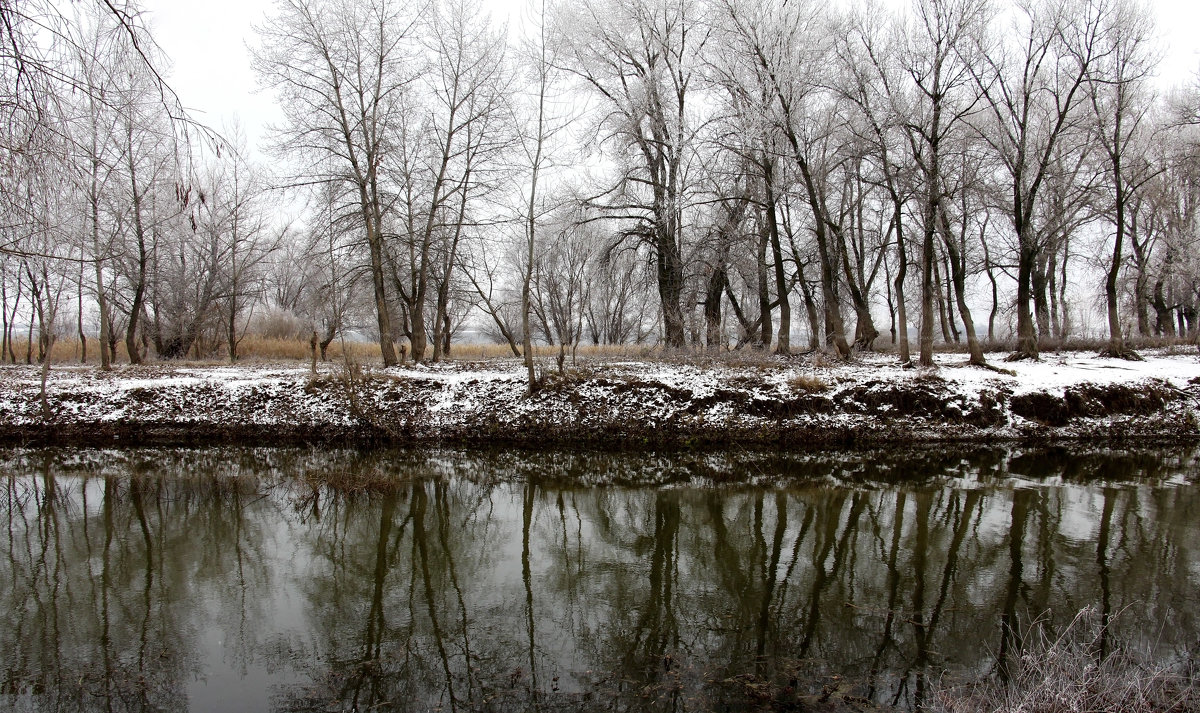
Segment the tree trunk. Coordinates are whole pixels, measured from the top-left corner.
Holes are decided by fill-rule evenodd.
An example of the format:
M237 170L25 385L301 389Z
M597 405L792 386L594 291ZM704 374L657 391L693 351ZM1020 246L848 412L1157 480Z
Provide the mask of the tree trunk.
M973 321L965 296L966 265L965 258L965 235L966 227L964 223L957 245L951 232L948 218L943 210L942 216L943 226L943 240L947 253L947 257L951 270L951 280L953 284L958 310L962 320L966 336L969 355L969 363L978 366L987 366L981 346L977 338Z
M1047 267L1048 257L1044 254L1034 261L1033 271L1031 275L1031 283L1034 313L1039 341L1044 344L1048 341L1053 339L1053 333L1049 319L1049 311Z
M143 310L145 285L145 257L139 259L139 270L140 278L136 284L134 297L126 327L125 336L125 342L130 363L134 365L141 364L143 360L137 338L137 332L140 316Z
M851 357L851 348L845 337L845 331L837 285L838 270L835 256L831 254L827 230L828 226L826 211L809 164L800 147L799 140L793 128L788 125L786 132L796 164L800 171L808 204L811 209L820 265L820 279L827 341L834 345L839 355L845 360ZM780 95L785 114L790 114L790 107Z
M769 286L767 259L767 250L770 244L770 230L764 215L760 214L760 220L757 250L757 291L760 317L759 321L760 335L756 347L763 350L769 350L773 339L773 322Z
M934 247L931 233L927 229L923 239L921 264L922 280L921 307L919 365L923 367L933 367L933 338L935 314L935 302Z
M896 345L898 336L897 332L896 307L893 295L893 288L891 282L891 272L885 256L883 262L885 281L885 297L888 308L889 318L889 327L890 339L892 346Z
M727 277L723 257L718 255L718 264L714 266L707 282L703 307L706 328L705 333L705 341L708 352L719 352L724 346L721 321L721 310L724 290Z
M935 246L934 241L938 208L938 199L935 186L930 184L927 188L927 197L924 209L924 219L921 264L921 277L922 281L919 365L925 367L933 367L933 342L935 298L937 291L935 284Z
M1018 225L1019 252L1018 258L1016 308L1017 312L1017 343L1015 351L1008 360L1031 359L1038 359L1038 343L1031 306L1031 286L1036 250L1031 237L1025 236L1023 227Z
M1152 332L1149 316L1149 301L1147 290L1149 276L1147 268L1147 261L1144 254L1144 248L1137 235L1136 211L1131 221L1129 238L1134 257L1134 261L1137 271L1134 290L1135 307L1138 331L1141 336L1150 336Z
M111 364L114 356L110 331L110 319L108 302L103 282L103 274L100 260L96 259L94 266L95 272L97 300L99 316L99 335L98 337L102 371L111 371Z
M841 253L843 273L850 296L851 304L855 311L856 321L854 345L869 352L872 348L873 342L878 336L878 332L873 322L866 285L859 282L855 274L849 258L849 251L843 243Z
M7 281L3 268L6 266L0 261L0 361L11 352L11 344L10 346L11 334L8 314L7 287ZM15 355L12 360L15 364Z
M947 257L943 255L941 269L944 274L944 282L945 288L944 299L939 287L939 309L944 319L943 326L949 328L949 336L943 331L944 336L948 342L952 340L954 344L959 344L961 339L954 316L953 309L954 302L952 278L952 272L949 266ZM939 286L943 284L940 274L937 278Z
M125 340L130 363L135 365L142 363L141 353L138 347L137 334L139 319L143 309L146 285L148 254L142 208L144 195L138 184L133 141L133 129L131 125L127 127L126 162L129 172L135 235L138 250L137 261L137 273L134 284L134 297L131 303L129 318L126 328Z
M675 202L671 201L671 205L660 208L670 213L668 221L656 220L657 265L658 287L664 325L665 347L669 349L681 349L685 344L685 332L681 301L683 282L682 259L676 233L678 217L675 213Z
M995 320L999 311L998 284L994 272L994 268L991 262L986 237L986 221L980 229L980 242L982 246L984 255L983 267L991 287L991 307L988 320L988 342L995 342Z
M47 387L50 370L50 366L51 358L49 353L53 346L55 339L52 331L48 330L45 336L46 344L46 353L41 363L40 382L40 399L42 410L42 415L43 421L48 423L51 419L53 415L49 404L47 392Z
M780 311L780 320L776 353L783 355L790 354L791 311L788 293L790 289L787 283L781 246L777 213L776 197L774 188L773 165L766 161L765 184L767 202L766 210L775 276L777 300ZM769 348L769 340L764 347ZM770 323L768 318L764 323Z
M228 351L230 363L234 363L238 360L237 346L238 344L236 322L237 312L237 291L235 287L229 299L229 310L227 326Z
M809 349L815 350L820 348L820 327L821 323L820 315L812 288L804 276L802 266L798 264L798 280L804 302L809 325Z
M830 252L825 226L823 220L824 210L817 206L817 213L814 217L818 220L816 229L818 250L821 270L821 284L823 308L825 316L827 342L831 343L843 359L849 359L851 355L851 348L845 337L845 329L837 287L837 269L834 257ZM810 201L817 201L814 188L810 188Z
M80 266L79 279L77 285L77 330L80 342L81 353L80 354L80 364L87 364L87 338L84 329L82 313L82 299L84 276L84 269L81 262Z
M110 312L110 320L108 326L108 334L109 352L115 362L117 351L117 347L119 339L119 331L111 320L111 309Z
M529 198L525 207L527 212L525 223L526 253L526 262L522 284L522 351L527 374L527 393L531 395L541 387L536 376L534 364L530 321L532 280L534 267L537 228L536 215L537 204L536 199L545 135L545 105L547 76L544 13L539 28L541 35L539 75L539 90L535 149L531 165L531 176Z
M1121 171L1120 154L1110 154L1115 185L1115 231L1112 255L1105 282L1105 292L1109 333L1109 345L1101 354L1112 358L1141 359L1136 353L1127 348L1121 328L1119 316L1119 307L1117 286L1122 262L1122 255L1125 232L1126 212L1125 188Z
M387 299L383 268L383 255L382 236L364 187L360 187L360 198L363 202L362 211L366 224L373 292L377 322L378 336L384 367L396 366L397 360L393 338L393 328Z
M904 285L907 273L908 262L902 225L903 209L903 202L895 191L889 188L892 195L893 205L893 219L895 223L897 267L894 283L896 302L896 314L898 323L899 359L902 365L911 364L911 358L908 331L907 309L904 291Z

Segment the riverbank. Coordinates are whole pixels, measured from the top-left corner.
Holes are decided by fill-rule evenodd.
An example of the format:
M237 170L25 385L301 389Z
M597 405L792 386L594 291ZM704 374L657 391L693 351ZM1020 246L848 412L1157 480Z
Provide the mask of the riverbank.
M0 366L0 440L6 443L164 445L321 443L635 447L774 446L812 448L946 442L1044 443L1061 440L1200 439L1200 357L1165 350L1147 353L1145 362L1102 359L1090 353L1049 354L1040 361L1002 364L1011 374L967 366L962 354L939 355L936 369L902 369L887 355L863 355L848 365L820 357L770 360L748 365L717 361L599 362L569 366L560 373L548 364L543 389L528 397L522 364L512 359L382 368L322 364L316 374L295 363L226 366L171 364L119 367L108 373L88 366L53 367L42 398L40 369L35 366Z

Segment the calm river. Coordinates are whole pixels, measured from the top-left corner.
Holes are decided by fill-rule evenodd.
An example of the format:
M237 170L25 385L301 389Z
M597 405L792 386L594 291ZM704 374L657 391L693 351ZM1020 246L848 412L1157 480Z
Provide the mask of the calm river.
M1101 645L1122 642L1169 664L1193 659L1200 649L1200 450L1169 449L928 451L805 455L753 454L612 455L595 453L364 452L269 449L0 450L0 668L0 708L31 711L706 710L786 708L789 700L831 687L911 710L936 684L1001 675L1033 619L1053 630L1088 605L1114 622Z

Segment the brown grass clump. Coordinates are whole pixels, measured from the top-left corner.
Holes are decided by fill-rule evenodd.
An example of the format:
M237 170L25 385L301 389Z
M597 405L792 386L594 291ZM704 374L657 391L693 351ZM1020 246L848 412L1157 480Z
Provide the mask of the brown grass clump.
M819 393L829 390L830 386L827 382L815 375L811 374L801 374L790 379L788 383L791 390L796 393Z
M1056 635L1050 632L1045 621L1036 621L1027 634L1025 651L1011 664L1009 682L992 681L973 687L951 688L940 691L935 709L949 713L1177 713L1200 711L1200 695L1193 678L1149 663L1147 656L1119 645L1110 630L1111 619L1106 624L1097 610L1089 607L1080 611L1063 631Z

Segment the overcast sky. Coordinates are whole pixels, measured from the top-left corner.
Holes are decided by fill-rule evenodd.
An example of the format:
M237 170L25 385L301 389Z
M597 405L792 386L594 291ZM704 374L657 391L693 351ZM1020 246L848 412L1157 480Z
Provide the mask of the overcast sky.
M155 36L173 62L168 78L185 105L194 111L198 119L221 131L237 116L243 126L252 148L258 144L266 125L278 116L270 94L256 91L256 78L250 67L248 46L257 42L252 25L260 23L273 6L272 0L208 0L203 3L187 3L176 0L143 0ZM1151 0L1150 5L1154 10L1165 53L1160 70L1160 84L1165 88L1188 81L1200 67L1200 42L1196 39L1200 25L1200 3L1193 0ZM517 0L483 0L495 17L505 16Z

